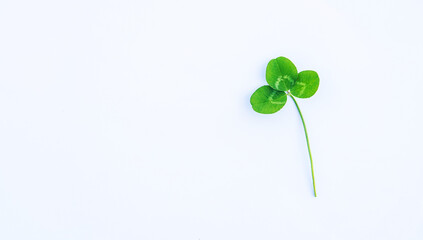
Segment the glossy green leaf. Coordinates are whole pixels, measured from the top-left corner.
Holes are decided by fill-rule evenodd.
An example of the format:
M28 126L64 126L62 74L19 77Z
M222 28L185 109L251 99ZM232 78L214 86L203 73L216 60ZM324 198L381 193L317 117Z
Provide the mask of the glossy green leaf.
M314 95L317 90L318 90L319 84L319 77L318 75L315 71L307 70L299 73L294 85L291 90L291 94L299 98L308 98Z
M280 110L285 104L287 100L287 96L285 92L278 91L267 85L259 88L253 93L250 99L250 104L251 102L252 107L256 112L264 114L271 114L276 112Z
M266 70L266 80L271 87L277 90L282 91L286 91L292 88L296 79L297 79L298 73L296 68L294 64L288 59L284 57L280 57L271 60L268 64Z

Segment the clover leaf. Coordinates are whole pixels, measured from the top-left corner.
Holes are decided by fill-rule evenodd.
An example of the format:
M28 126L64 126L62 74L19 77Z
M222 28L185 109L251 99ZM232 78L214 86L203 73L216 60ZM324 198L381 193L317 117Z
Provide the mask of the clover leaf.
M320 81L318 74L314 71L308 70L298 73L296 66L287 58L283 57L279 57L269 61L266 70L266 80L269 85L262 86L255 91L250 98L250 102L254 111L264 114L272 114L282 109L286 102L288 96L292 99L298 111L301 118L305 134L310 161L313 186L314 196L317 197L315 184L313 162L310 147L308 135L304 119L295 97L302 98L309 98L315 94L318 89Z
M319 86L319 79L318 75L315 71L307 70L299 73L298 76L297 80L295 81L294 85L291 90L292 95L293 95L299 98L308 98L314 95L317 90Z
M297 70L294 64L288 59L284 57L280 57L271 60L268 64L266 70L266 80L271 87L276 90L283 91L290 90L294 83L297 78L298 74Z
M278 91L274 89L267 85L259 88L253 93L250 99L250 102L252 106L255 111L264 114L269 114L274 113L280 110L285 104L287 100L287 96L285 92Z

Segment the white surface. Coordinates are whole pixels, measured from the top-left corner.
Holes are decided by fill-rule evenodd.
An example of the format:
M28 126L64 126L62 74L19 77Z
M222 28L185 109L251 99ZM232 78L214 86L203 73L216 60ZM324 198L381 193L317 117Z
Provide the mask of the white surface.
M0 8L0 240L26 239L173 240L348 239L423 239L423 170L422 143L423 33L423 3L419 1L229 1L225 0L209 1L22 1L2 0ZM264 74L267 61L278 56L286 56L296 64L299 70L315 69L321 77L320 90L310 100L298 100L308 126L315 165L318 199L313 198L306 145L300 119L291 100L278 114L267 116L253 112L249 104L249 95L258 87L265 84Z

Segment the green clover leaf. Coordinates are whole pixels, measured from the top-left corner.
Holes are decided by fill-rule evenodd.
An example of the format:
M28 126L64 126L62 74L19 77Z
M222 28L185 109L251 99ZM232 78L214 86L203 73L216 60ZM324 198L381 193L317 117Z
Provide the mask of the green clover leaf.
M297 78L298 74L297 70L294 64L288 59L284 57L280 57L270 60L267 66L266 71L266 80L271 87L276 90L282 91L286 91L291 89L294 83Z
M320 81L318 75L315 71L309 70L303 71L298 74L297 69L293 63L288 59L284 57L279 57L269 61L266 70L266 80L269 85L262 86L255 91L250 98L250 102L254 111L263 114L271 114L276 112L283 108L287 100L287 95L292 99L298 111L301 118L306 138L311 168L314 196L317 197L315 184L313 162L310 147L308 135L304 119L295 97L302 98L309 98L315 94L318 89Z
M297 79L294 84L294 85L291 90L292 95L293 95L299 98L309 98L315 94L315 93L318 89L319 85L319 78L318 74L314 71L308 70L299 73Z
M287 100L287 96L285 92L278 91L267 85L259 88L253 93L250 99L250 102L252 106L255 111L264 114L269 114L274 113L280 110L285 104Z

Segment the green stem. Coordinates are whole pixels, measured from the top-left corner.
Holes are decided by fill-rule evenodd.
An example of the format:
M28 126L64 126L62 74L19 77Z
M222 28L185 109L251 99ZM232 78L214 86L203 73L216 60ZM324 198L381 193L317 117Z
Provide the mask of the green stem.
M311 168L311 172L313 184L314 196L317 197L315 184L314 173L312 157L310 147L309 140L306 127L305 122L300 109L297 103L297 102L293 96L288 91L288 95L291 97L295 104L301 118L303 126L304 129L307 142L308 151L310 159Z

